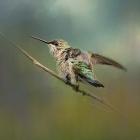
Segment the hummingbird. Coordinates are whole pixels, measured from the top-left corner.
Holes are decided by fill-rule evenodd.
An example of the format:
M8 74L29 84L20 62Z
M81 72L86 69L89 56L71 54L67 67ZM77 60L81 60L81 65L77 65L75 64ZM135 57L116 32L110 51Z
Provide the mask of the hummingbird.
M113 66L122 70L126 71L126 68L122 65L114 60L99 54L86 51L83 51L77 48L74 48L69 45L67 41L60 39L56 39L51 41L47 41L43 39L34 36L30 36L34 39L38 40L47 44L49 48L51 55L55 58L57 66L59 76L68 84L70 84L75 88L73 89L78 90L79 88L79 82L87 83L95 87L104 87L104 86L96 77L94 71L94 67L97 63L98 64Z

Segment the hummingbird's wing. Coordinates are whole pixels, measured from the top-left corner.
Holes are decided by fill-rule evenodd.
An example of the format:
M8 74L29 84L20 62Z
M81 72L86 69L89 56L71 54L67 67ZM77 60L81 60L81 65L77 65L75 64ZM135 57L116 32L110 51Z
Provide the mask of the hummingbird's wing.
M94 64L100 64L114 66L115 67L123 70L126 71L126 68L122 65L114 60L111 59L101 55L95 53L91 53L91 62Z
M74 70L80 79L81 81L85 81L91 85L97 87L104 87L104 85L99 82L99 81L94 78L94 76L93 72L89 66L85 63L81 61L75 61L74 60L73 65Z

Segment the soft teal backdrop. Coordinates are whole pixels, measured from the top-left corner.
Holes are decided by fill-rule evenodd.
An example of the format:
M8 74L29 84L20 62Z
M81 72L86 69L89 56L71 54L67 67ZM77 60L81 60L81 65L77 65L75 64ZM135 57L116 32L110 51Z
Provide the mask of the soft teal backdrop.
M140 17L140 1L136 0L0 0L0 31L7 35L7 37L20 45L41 62L55 71L55 61L49 54L48 47L30 38L30 34L50 40L56 38L62 38L66 40L74 47L99 53L114 59L118 61L127 67L128 72L124 72L116 69L105 66L96 66L96 75L105 85L105 89L97 89L89 87L83 87L101 97L105 98L117 108L125 115L127 119L122 118L121 116L93 100L75 93L73 90L35 66L15 48L0 38L0 140L140 140Z

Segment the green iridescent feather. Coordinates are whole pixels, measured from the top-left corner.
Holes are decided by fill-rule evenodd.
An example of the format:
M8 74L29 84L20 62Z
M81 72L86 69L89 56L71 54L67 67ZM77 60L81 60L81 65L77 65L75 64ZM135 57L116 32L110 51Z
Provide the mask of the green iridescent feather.
M94 76L93 72L89 66L85 63L80 61L76 62L78 61L73 61L74 68L76 72L77 73L82 77L92 79L90 80L94 80Z
M82 79L91 85L92 85L96 87L104 87L104 85L99 82L99 81L94 78L94 74L91 68L90 67L90 66L85 63L81 61L73 61L72 64L73 62L73 67L75 71L81 79Z

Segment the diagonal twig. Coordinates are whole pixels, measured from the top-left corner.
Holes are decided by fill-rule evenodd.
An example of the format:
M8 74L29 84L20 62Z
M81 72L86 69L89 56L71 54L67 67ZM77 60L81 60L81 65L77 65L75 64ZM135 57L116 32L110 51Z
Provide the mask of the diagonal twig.
M65 83L64 79L63 79L56 74L56 73L45 66L38 61L27 52L18 45L16 44L12 41L8 39L7 38L4 34L0 33L1 37L2 37L12 45L15 47L24 55L30 60L32 61L32 63L41 69L53 76L62 82ZM80 93L85 96L87 96L93 99L106 106L112 110L117 111L115 112L119 112L119 111L106 101L103 99L97 96L92 93L92 94L85 91L86 90L79 89L75 92ZM69 83L67 84L65 84L73 88L73 85Z

